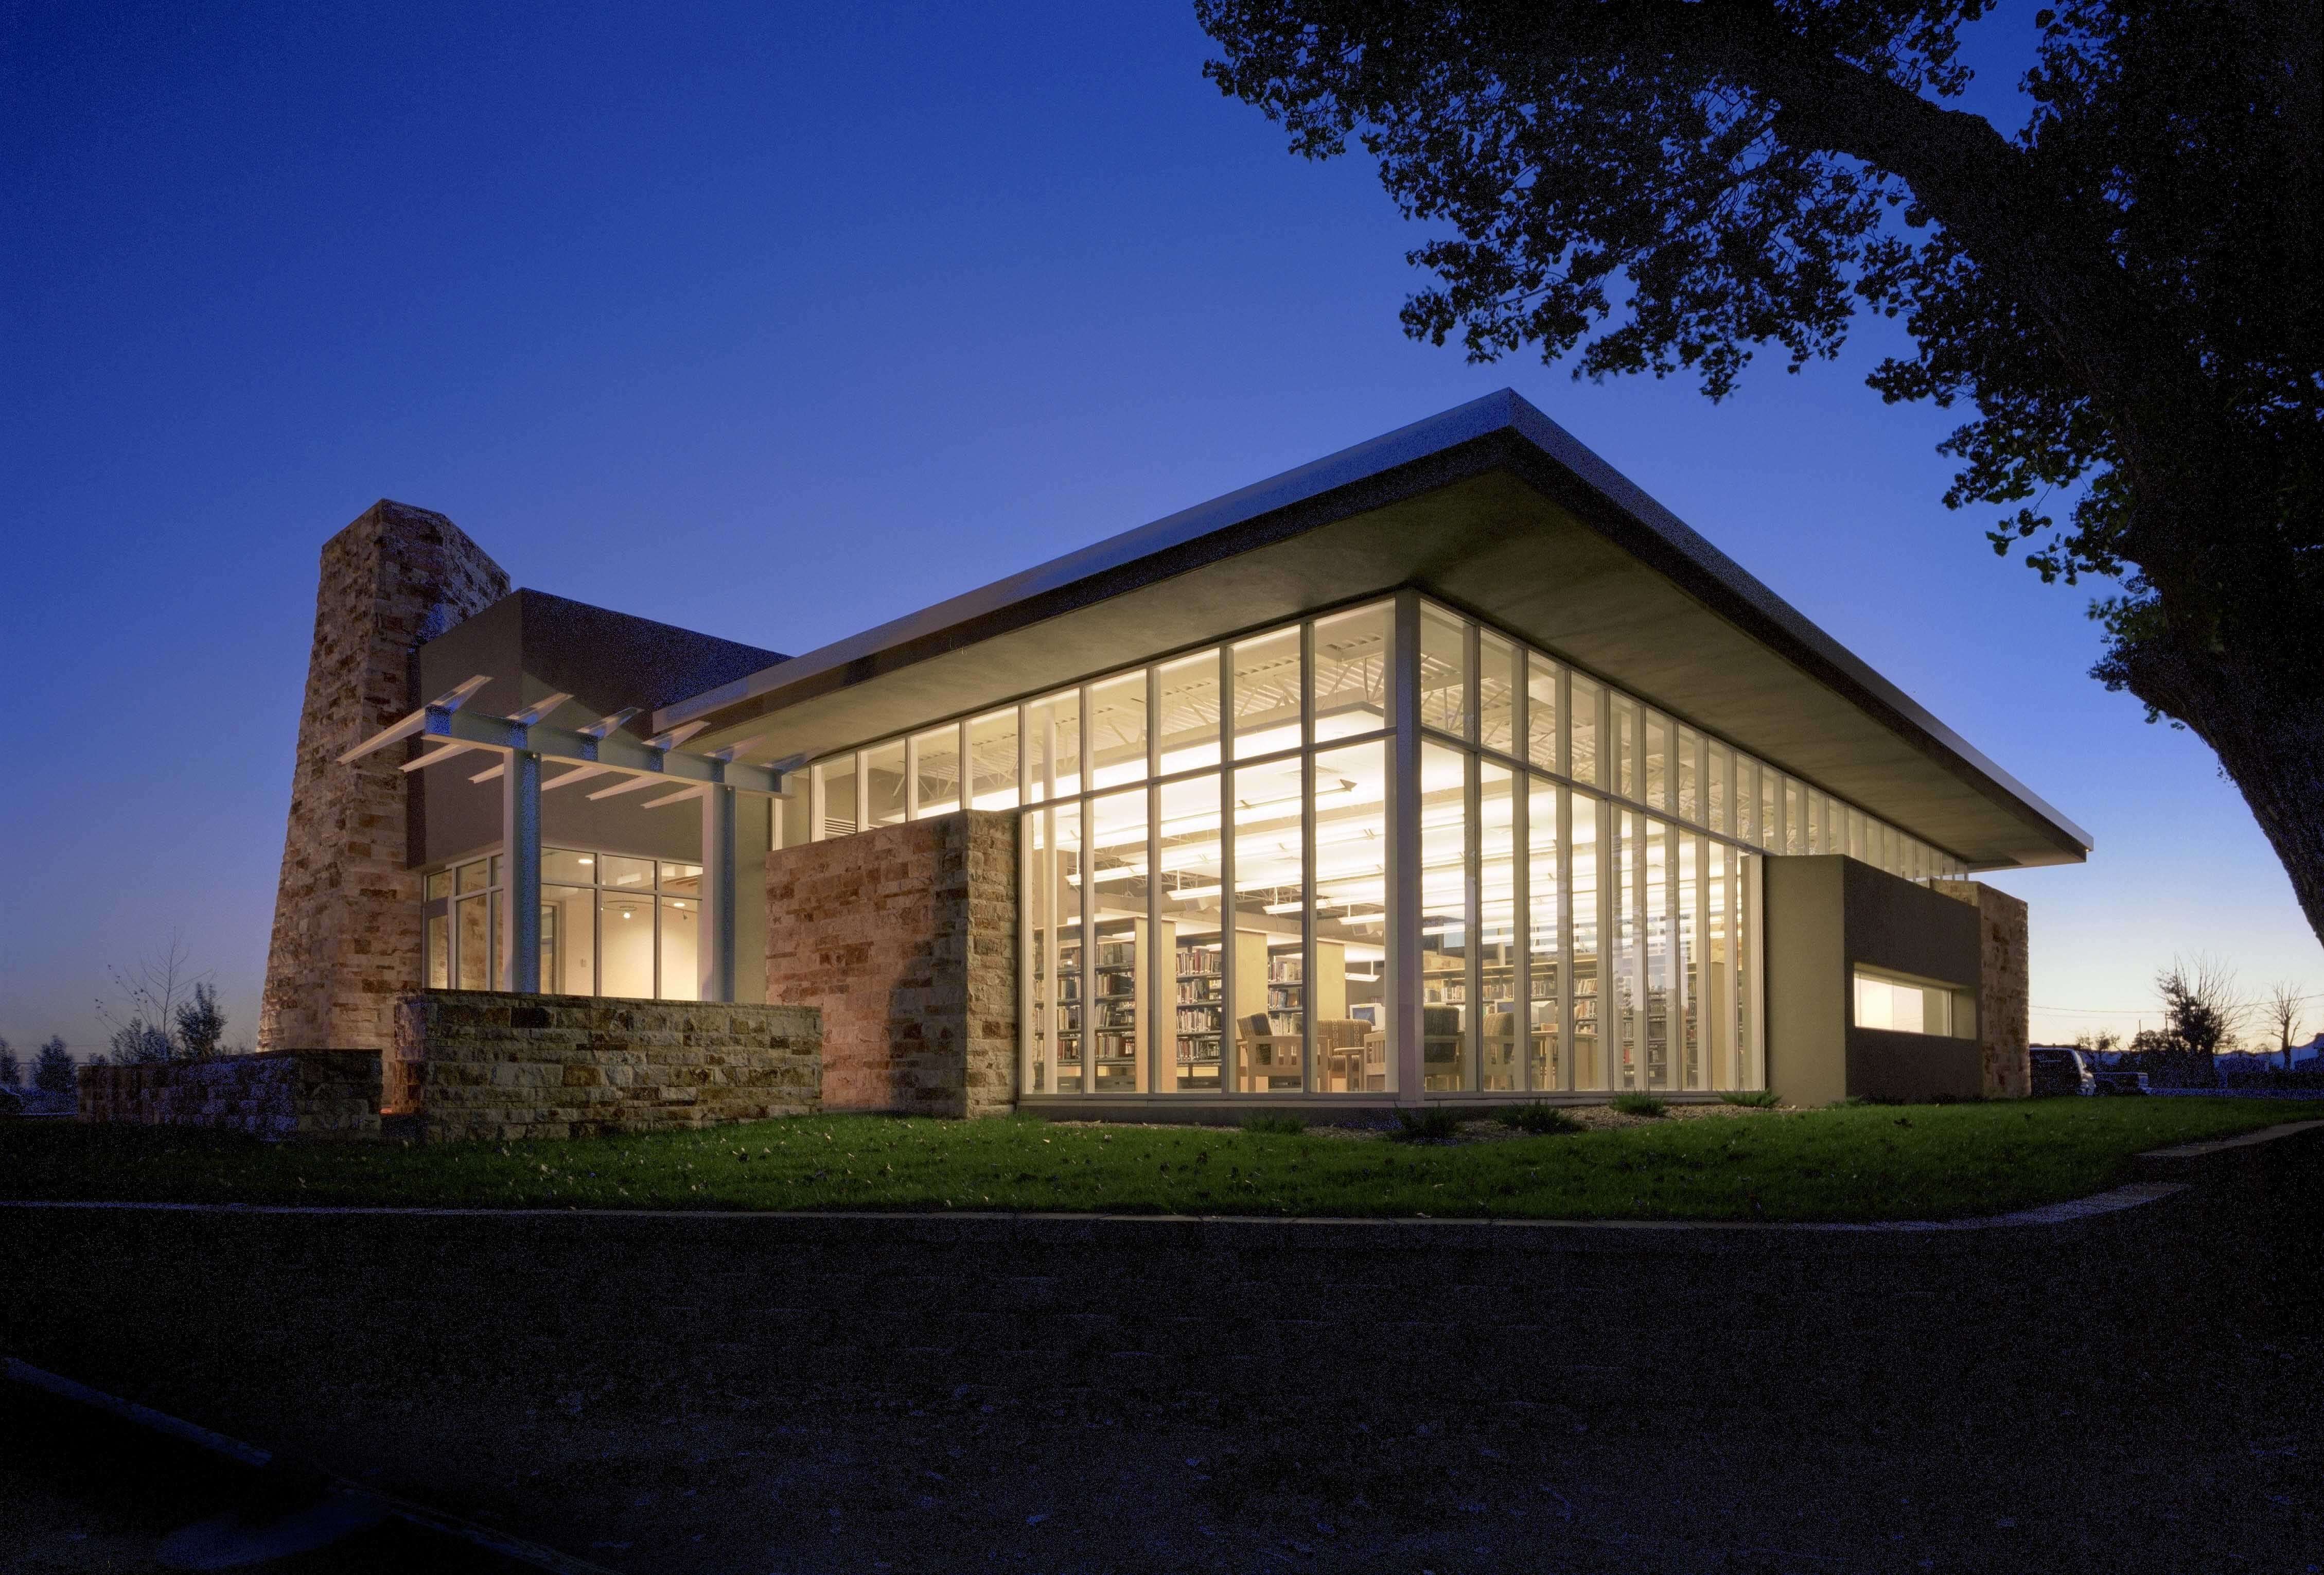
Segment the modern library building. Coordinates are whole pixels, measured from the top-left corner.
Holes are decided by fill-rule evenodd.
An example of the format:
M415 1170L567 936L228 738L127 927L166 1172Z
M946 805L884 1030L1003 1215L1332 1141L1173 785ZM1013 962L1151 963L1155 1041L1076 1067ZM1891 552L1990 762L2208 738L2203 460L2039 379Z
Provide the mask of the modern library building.
M411 681L403 705L372 705L363 743L300 765L311 798L331 771L368 774L403 800L410 948L373 987L800 1004L822 1009L826 1106L902 1108L934 1081L969 1089L963 1109L1214 1115L1259 1106L1605 1098L1629 1090L1683 1098L1772 1088L1793 1100L2023 1092L2025 926L2023 905L1972 879L1980 871L2083 860L2089 838L1517 396L1505 391L822 649L792 658L520 590L439 515L426 551L398 549L392 521L371 533L437 600L402 632ZM267 1015L286 1043L311 897L287 856ZM378 1034L346 1014L304 1033Z

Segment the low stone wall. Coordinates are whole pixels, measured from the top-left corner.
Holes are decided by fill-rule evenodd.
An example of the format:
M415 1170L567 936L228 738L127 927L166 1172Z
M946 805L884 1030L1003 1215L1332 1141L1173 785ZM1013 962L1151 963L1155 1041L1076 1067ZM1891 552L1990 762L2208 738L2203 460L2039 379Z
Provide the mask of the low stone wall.
M767 999L816 1007L822 1014L827 1107L955 1117L1008 1114L1017 1099L1018 817L1009 812L967 811L779 850L767 856Z
M193 1061L122 1066L88 1065L78 1071L78 1120L209 1127L269 1138L362 1139L379 1135L383 1097L382 1057L375 1050L295 1050Z
M459 991L427 991L401 999L388 1078L390 1109L417 1116L425 1139L554 1138L689 1127L814 1113L821 1107L821 1026L811 1007L733 1003L696 1003Z

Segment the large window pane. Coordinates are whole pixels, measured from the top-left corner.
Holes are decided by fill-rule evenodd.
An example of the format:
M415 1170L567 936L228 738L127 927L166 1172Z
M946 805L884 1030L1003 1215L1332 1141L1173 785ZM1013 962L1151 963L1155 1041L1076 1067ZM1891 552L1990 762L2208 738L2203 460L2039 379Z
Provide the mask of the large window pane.
M1505 754L1515 753L1516 696L1524 681L1517 651L1507 641L1490 631L1480 630L1478 681L1479 743L1484 747Z
M1644 822L1643 872L1644 1057L1642 1087L1665 1090L1675 1087L1673 1031L1676 939L1669 888L1671 839L1666 824L1649 819Z
M1467 626L1464 621L1431 604L1423 604L1420 632L1420 709L1422 724L1461 737L1469 737L1473 716L1467 649Z
M1704 819L1698 782L1698 758L1702 737L1692 729L1682 726L1677 728L1672 775L1674 793L1672 806L1675 816L1700 824Z
M544 849L541 857L541 879L545 884L583 885L593 885L596 882L595 856L590 853L557 849Z
M1703 872L1704 947L1699 970L1704 985L1700 1011L1711 1089L1733 1089L1744 1087L1738 1032L1734 876L1736 851L1728 846L1710 843Z
M1515 774L1492 762L1479 762L1478 835L1479 923L1477 940L1479 962L1480 1089L1488 1091L1514 1091L1519 1087L1519 1009L1517 998L1517 932Z
M1303 947L1305 897L1303 763L1295 758L1236 771L1231 790L1234 806L1233 981L1238 1089L1247 1093L1303 1089L1306 995Z
M1860 969L1853 975L1854 1022L1858 1027L1908 1033L1969 1038L1975 1036L1974 996L1943 987Z
M1027 815L1028 965L1031 1024L1025 1086L1030 1092L1083 1092L1084 1072L1082 972L1082 875L1080 806L1070 801Z
M1300 711L1303 687L1299 630L1296 627L1238 643L1232 647L1233 751L1237 759L1249 758L1296 747L1302 742Z
M855 756L852 753L816 764L813 770L817 840L853 835L857 829L858 812Z
M1159 734L1161 769L1165 775L1219 763L1220 757L1221 720L1219 697L1220 652L1212 649L1164 664L1160 675L1160 711L1154 723Z
M451 918L447 913L429 916L426 922L426 940L428 987L439 989L451 988Z
M1316 620L1314 626L1314 738L1319 742L1383 729L1388 724L1388 647L1392 625L1391 605L1378 604Z
M867 825L881 826L901 823L908 816L908 781L906 772L906 749L904 741L900 739L866 750L863 755L864 792Z
M1226 1008L1223 993L1224 942L1220 778L1213 774L1163 785L1159 791L1157 881L1165 954L1175 955L1175 1053L1157 1066L1157 1092L1222 1092Z
M1593 785L1603 785L1600 744L1602 689L1596 681L1576 672L1571 675L1571 775L1579 782Z
M1672 776L1672 724L1670 718L1647 709L1644 714L1644 796L1646 802L1658 809L1668 809L1671 805Z
M1124 1093L1141 1091L1147 1037L1144 1005L1153 998L1148 977L1153 962L1148 916L1151 885L1148 858L1147 792L1142 789L1094 799L1089 809L1089 854L1084 894L1089 938L1088 979L1091 1092Z
M1089 715L1093 785L1101 788L1145 780L1148 765L1147 672L1141 669L1091 685Z
M1613 1029L1608 1046L1612 1086L1618 1089L1644 1089L1649 1005L1649 968L1646 907L1646 821L1640 813L1614 810L1615 833L1610 838L1607 921L1609 975L1615 988Z
M1387 745L1378 742L1320 752L1315 762L1314 911L1316 976L1314 1003L1316 1073L1312 1088L1322 1092L1386 1091L1390 1086L1384 996L1388 931L1385 864Z
M1676 838L1678 864L1671 950L1671 983L1674 993L1673 1045L1674 1087L1692 1090L1708 1088L1703 1070L1700 1006L1702 982L1697 940L1701 924L1701 873L1704 843L1699 838L1683 832Z
M489 913L487 897L482 894L462 900L456 904L457 936L456 970L453 987L467 990L487 990L493 987L492 979Z
M1703 821L1712 831L1724 835L1733 834L1728 818L1731 764L1727 746L1714 741L1709 745L1704 793Z
M1615 791L1623 797L1636 801L1641 795L1643 743L1641 709L1637 701L1618 692L1612 698L1614 780Z
M590 888L546 885L542 889L542 956L541 987L545 992L586 996L596 994L595 929L596 894Z
M1544 770L1556 772L1562 770L1558 755L1559 716L1558 666L1536 653L1527 655L1527 742L1526 755L1532 764Z
M1537 1089L1562 1088L1565 1064L1561 1005L1567 984L1561 935L1560 910L1563 872L1560 866L1559 810L1563 790L1536 779L1529 779L1527 839L1527 913L1526 941L1529 977L1526 1031L1530 1064L1528 1087Z
M1605 996L1601 985L1604 968L1600 919L1605 895L1601 889L1610 861L1605 858L1601 832L1610 822L1600 801L1580 792L1570 795L1572 827L1568 856L1572 915L1572 1088L1595 1090L1608 1086L1601 1014Z
M1076 795L1081 791L1081 712L1079 690L1069 690L1032 703L1028 709L1028 799L1034 802Z
M620 997L650 998L654 996L655 927L655 899L649 895L604 893L600 894L600 963L603 995Z
M604 887L641 891L651 888L654 883L654 866L651 860L609 855L598 857L599 884Z
M700 903L696 898L663 897L660 903L659 947L660 999L692 1000L698 998L697 962L700 931Z
M991 811L1016 808L1019 796L1019 715L1014 708L972 719L969 733L972 808Z
M805 774L789 774L784 778L785 793L770 801L770 848L786 848L802 846L813 840L812 804L813 795L810 781Z
M912 814L917 820L954 812L961 807L960 727L954 725L919 733L912 738L910 768L913 789Z
M1423 746L1421 765L1421 911L1419 922L1422 990L1424 1089L1457 1091L1468 1083L1467 1042L1474 1018L1467 973L1472 941L1468 924L1467 816L1464 755L1455 750L1432 744Z

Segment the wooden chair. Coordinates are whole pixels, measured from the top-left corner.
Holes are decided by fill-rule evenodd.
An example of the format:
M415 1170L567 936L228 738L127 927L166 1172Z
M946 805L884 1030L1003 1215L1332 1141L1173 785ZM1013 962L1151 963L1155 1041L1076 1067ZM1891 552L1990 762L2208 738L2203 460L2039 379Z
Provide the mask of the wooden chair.
M1241 1091L1270 1091L1280 1079L1295 1089L1304 1086L1304 1043L1303 1035L1274 1033L1269 1015L1260 1012L1240 1020L1238 1083Z
M1453 1006L1424 1006L1423 1011L1423 1087L1429 1089L1458 1090L1463 1083L1461 1009Z
M1367 1047L1374 1032L1373 1025L1366 1020L1318 1018L1315 1025L1316 1049L1322 1073L1320 1091L1341 1092L1364 1091L1367 1087Z
M1480 1078L1481 1089L1490 1091L1515 1090L1519 1085L1517 1060L1522 1042L1518 1032L1517 1013L1508 1006L1488 1011L1483 1017Z

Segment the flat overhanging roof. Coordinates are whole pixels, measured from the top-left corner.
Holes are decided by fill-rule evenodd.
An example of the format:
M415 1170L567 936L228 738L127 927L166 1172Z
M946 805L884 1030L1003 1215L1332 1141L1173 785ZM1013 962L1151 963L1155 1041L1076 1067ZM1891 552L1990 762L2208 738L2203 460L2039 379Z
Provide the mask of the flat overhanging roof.
M1503 391L669 706L654 716L656 730L706 722L697 749L759 735L752 757L782 759L822 754L1408 583L1480 616L1982 868L2080 862L2092 847L2089 837L1512 391Z

